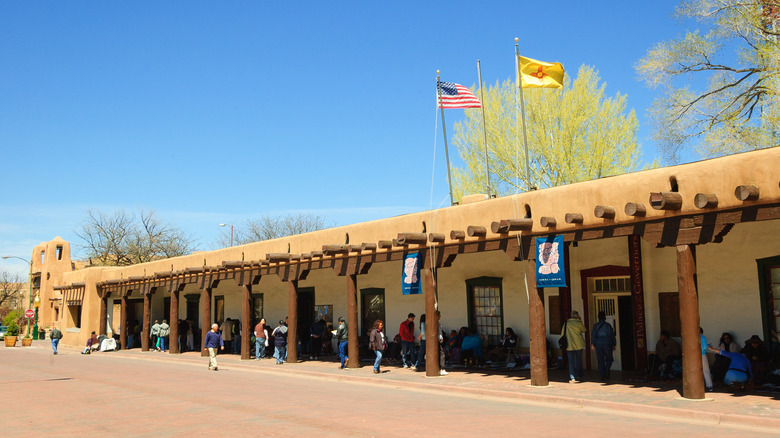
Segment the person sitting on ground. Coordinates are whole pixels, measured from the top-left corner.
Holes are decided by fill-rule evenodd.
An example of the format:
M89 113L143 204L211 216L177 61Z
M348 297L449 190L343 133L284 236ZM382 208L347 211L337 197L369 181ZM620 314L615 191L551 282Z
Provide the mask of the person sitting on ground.
M719 343L718 350L723 350L734 353L739 353L741 349L738 344L734 339L732 335L728 332L724 332L721 337Z
M740 353L733 353L722 349L718 350L711 347L707 347L708 351L712 352L721 356L724 356L730 359L730 364L723 381L728 385L738 386L743 389L745 385L753 378L750 360L744 355Z
M475 328L468 328L468 335L463 340L461 346L461 357L467 365L474 364L479 364L482 358L482 340L477 334Z
M759 336L753 335L746 343L745 347L741 351L750 361L752 369L754 385L763 385L764 382L769 371L769 365L770 355L764 343Z
M505 351L511 348L516 348L518 339L518 337L510 326L505 329L505 335L502 341L502 346Z
M90 354L94 346L95 349L99 348L98 338L95 331L91 331L91 337L87 340L86 345L86 347L82 354Z
M681 360L682 356L680 344L670 336L669 331L663 330L660 335L659 341L657 342L655 350L655 356L658 358L652 358L653 365L652 366L653 370L658 370L661 377L674 377L674 362L677 360Z
M723 381L730 367L731 358L725 355L716 355L715 360L711 367L711 374L713 381ZM734 353L739 353L740 349L737 343L733 339L732 335L725 331L720 338L718 350L722 350Z

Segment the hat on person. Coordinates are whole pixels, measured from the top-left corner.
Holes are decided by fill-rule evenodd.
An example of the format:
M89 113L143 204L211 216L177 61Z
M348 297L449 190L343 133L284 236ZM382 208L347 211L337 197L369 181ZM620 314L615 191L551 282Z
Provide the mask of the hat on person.
M338 320L340 322L345 322L345 319L343 317L339 317Z
M761 338L757 335L753 335L748 341L749 342L755 342L760 343L762 342Z
M579 311L574 310L571 312L571 316L574 318L580 318L580 316L578 312Z

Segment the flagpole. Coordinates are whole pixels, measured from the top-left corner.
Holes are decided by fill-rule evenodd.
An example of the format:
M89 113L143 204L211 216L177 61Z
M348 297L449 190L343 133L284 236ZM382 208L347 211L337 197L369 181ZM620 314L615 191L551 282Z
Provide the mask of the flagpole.
M439 104L439 108L441 109L442 124L445 149L445 153L447 164L447 170L449 190L449 194L451 202L451 205L455 205L453 194L451 178L450 162L449 158L447 141L446 130L446 126L444 117L443 104L441 96L441 85L440 81L439 70L437 70L437 92Z
M524 107L524 103L522 82L519 64L519 48L518 44L519 38L515 37L516 68L518 81L518 85L520 89L520 96L523 132L524 146L526 163L527 185L528 191L535 190L537 189L532 183L531 179L529 154L527 141L526 126L526 121Z
M482 83L481 74L481 69L480 60L477 61L478 72L478 76L480 91L481 108L483 125L483 131L485 154L485 163L486 185L486 189L488 197L491 197L491 192L489 171L488 150L486 130L486 122L484 109L485 105L484 94L484 88Z

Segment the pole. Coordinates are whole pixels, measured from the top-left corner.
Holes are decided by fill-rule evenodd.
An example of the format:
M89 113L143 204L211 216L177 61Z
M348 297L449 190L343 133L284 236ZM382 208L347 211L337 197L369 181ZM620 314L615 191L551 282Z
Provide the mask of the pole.
M518 86L520 89L520 96L522 120L523 132L524 145L526 164L527 184L527 188L529 191L537 189L531 182L530 163L527 140L526 125L526 121L524 107L524 102L522 82L520 74L519 61L519 50L518 43L519 39L515 38L516 46L515 44L516 67L518 82Z
M485 105L484 94L484 89L481 77L481 69L480 60L477 61L478 72L478 76L480 91L481 108L483 125L483 131L485 154L485 164L486 186L487 195L491 197L490 178L489 168L487 139L486 128L486 122L484 109Z
M30 261L29 264L28 282L29 290L28 305L28 309L32 307L32 261ZM27 335L29 338L30 334L30 321L28 317L27 322Z
M233 225L230 225L230 230L231 234L230 239L230 245L232 248L233 244L233 235L234 237L233 230Z
M437 91L439 107L441 111L443 131L445 149L445 153L447 164L447 168L449 191L451 205L455 204L453 196L451 177L450 163L448 151L445 120L444 115L443 106L441 98L441 86L439 74L439 70L437 70Z

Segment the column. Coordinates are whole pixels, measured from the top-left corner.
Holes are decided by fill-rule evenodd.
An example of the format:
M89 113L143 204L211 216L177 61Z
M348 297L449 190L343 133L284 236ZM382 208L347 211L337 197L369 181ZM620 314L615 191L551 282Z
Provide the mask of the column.
M241 360L251 360L251 351L250 340L253 329L252 325L251 302L251 298L252 284L245 284L242 288L243 295L242 296L242 319L241 346Z
M179 341L179 292L178 287L174 287L171 291L170 310L170 329L168 350L169 354L180 354Z
M630 235L628 239L630 267L630 272L633 310L634 316L634 328L636 347L636 364L638 370L643 370L647 368L647 348L644 297L643 284L643 274L641 252L641 239L639 235Z
M535 264L534 260L522 261L527 276L526 280L529 293L529 335L531 370L531 386L549 386L547 363L546 338L546 328L544 302L544 288L536 288Z
M440 376L439 337L439 320L436 313L436 280L435 275L432 269L428 268L423 270L425 277L425 288L424 292L426 320L426 349L425 353L426 375L428 377Z
M677 246L677 274L679 297L683 363L683 397L690 399L705 399L705 393L701 355L700 336L700 318L698 300L694 277L696 270L694 258L691 246L686 244Z
M357 291L357 275L347 275L347 302L348 306L347 313L348 343L348 361L346 366L349 368L359 368L359 352L358 329Z
M297 363L297 321L298 317L297 308L297 296L298 280L290 280L288 290L288 316L287 361L293 363Z
M99 334L107 334L107 296L101 296L100 301L99 325Z
M150 294L144 292L143 297L143 316L141 338L141 345L142 351L149 351L149 331L150 333L151 303L150 305L151 298Z
M120 298L120 348L123 350L127 349L127 335L128 331L133 329L132 327L128 327L129 325L127 319L127 303L126 292L119 292L122 294Z
M203 346L208 332L211 328L211 298L212 292L210 287L202 289L200 299L201 303L202 315L201 341L200 342L201 356L208 357L208 351Z

